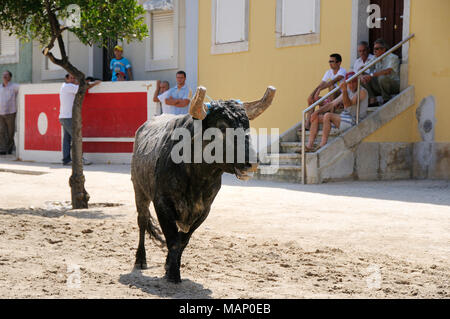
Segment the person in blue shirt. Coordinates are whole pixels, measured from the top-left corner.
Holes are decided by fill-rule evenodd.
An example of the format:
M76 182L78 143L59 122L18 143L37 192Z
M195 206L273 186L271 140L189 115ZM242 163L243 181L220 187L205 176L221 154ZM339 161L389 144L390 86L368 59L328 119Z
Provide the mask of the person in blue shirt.
M183 71L179 71L176 75L177 86L172 88L167 91L167 96L165 100L165 103L170 106L173 106L173 114L187 114L189 111L189 107L190 101L192 97L192 92L190 88L185 84L186 78L186 73Z
M123 54L123 49L121 46L117 45L114 48L114 52L115 58L112 59L110 63L110 68L112 72L112 77L111 81L118 81L118 74L122 74L119 72L121 72L126 75L125 76L125 80L129 81L133 80L130 62L124 57L122 56Z

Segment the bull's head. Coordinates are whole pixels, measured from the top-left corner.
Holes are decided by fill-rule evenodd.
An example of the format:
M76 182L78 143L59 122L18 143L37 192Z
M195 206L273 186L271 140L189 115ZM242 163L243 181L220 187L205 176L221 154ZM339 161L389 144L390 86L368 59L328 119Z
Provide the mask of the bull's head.
M234 100L222 101L212 101L208 107L203 103L207 92L204 87L199 87L195 95L192 100L189 113L195 119L202 120L203 132L209 128L216 128L220 130L223 141L223 163L215 165L221 165L223 170L228 173L235 174L239 179L248 180L257 169L258 165L256 151L251 145L249 130L249 120L253 120L263 113L271 104L275 95L276 89L272 87L268 87L262 99L257 101L240 103ZM246 133L243 139L239 140L239 136L235 136L230 140L229 129L236 131L241 131ZM241 145L237 144L244 142L245 156L244 160L237 154ZM231 157L234 160L230 161L230 155L226 152L231 149L235 151ZM231 142L235 147L229 148Z

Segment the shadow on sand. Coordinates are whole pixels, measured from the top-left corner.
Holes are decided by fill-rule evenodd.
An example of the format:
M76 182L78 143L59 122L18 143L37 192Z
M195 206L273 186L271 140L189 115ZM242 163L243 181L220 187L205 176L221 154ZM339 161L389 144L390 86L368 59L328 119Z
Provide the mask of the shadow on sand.
M145 276L139 269L133 269L131 273L120 275L119 282L130 287L135 287L150 295L164 298L185 299L211 299L212 291L204 288L201 284L196 283L188 279L182 279L181 284L174 284L169 282L164 278L153 277Z
M65 215L68 216L80 219L109 219L113 218L114 219L125 216L126 215L115 215L105 214L99 210L55 210L39 208L25 208L3 209L0 208L0 215L4 214L14 216L28 215L35 216L50 218L59 218Z
M315 193L338 196L365 198L398 201L414 203L422 203L446 206L450 206L450 181L446 180L408 180L386 181L359 181L337 182L330 183L305 185L301 184L253 180L245 182L238 180L235 176L228 174L224 174L222 180L223 185L234 187L258 187L289 190L308 193Z

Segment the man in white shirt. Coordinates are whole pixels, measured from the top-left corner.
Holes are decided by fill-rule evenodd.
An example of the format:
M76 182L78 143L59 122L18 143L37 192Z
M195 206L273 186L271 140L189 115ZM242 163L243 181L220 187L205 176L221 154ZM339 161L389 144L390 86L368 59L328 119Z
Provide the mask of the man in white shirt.
M160 110L156 110L156 115L167 114L174 114L171 109L171 106L167 105L164 100L168 97L168 92L170 88L170 85L168 81L163 81L157 80L157 86L154 94L153 101L160 105Z
M63 84L60 90L60 111L59 120L63 128L64 133L63 136L63 165L70 165L72 161L71 158L72 125L72 115L73 103L76 95L78 91L79 86L78 82L76 78L70 74L66 74L66 80ZM92 87L101 83L102 82L98 80L93 83L88 85L88 89ZM83 159L83 164L86 165L92 164L91 163Z
M10 71L5 71L3 74L3 82L0 87L0 155L12 154L14 146L14 141L15 127L17 108L16 104L16 100L18 93L19 89L19 85L11 82L12 74Z
M342 58L340 54L330 54L329 65L330 63L330 69L327 71L325 73L320 84L316 87L310 95L307 100L309 106L313 104L320 99L320 92L323 90L328 89L331 91L337 87L341 85L345 78L346 74L346 70L343 68L341 68ZM310 125L310 117L314 110L315 109L311 109L306 115L305 129L309 129ZM326 100L324 104L330 103L332 101L338 96L339 96L340 92Z
M355 62L353 67L353 71L356 73L360 71L364 67L375 59L374 55L370 54L370 50L369 45L366 41L361 41L358 45L358 53L359 57ZM370 74L374 67L372 67L363 74Z

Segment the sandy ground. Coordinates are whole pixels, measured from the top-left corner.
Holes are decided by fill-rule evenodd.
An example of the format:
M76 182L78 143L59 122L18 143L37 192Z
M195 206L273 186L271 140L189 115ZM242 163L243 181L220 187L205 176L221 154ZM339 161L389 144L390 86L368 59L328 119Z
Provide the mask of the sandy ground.
M134 198L128 165L111 166L93 165L85 168L86 187L91 196L91 209L81 211L69 210L66 203L71 199L68 184L71 169L60 166L16 162L2 156L0 165L0 298L450 298L450 190L448 181L355 182L318 185L299 185L253 181L242 183L230 175L224 176L222 188L205 223L194 234L183 256L181 271L183 282L177 286L163 280L166 250L160 248L149 239L146 244L149 269L144 271L132 271L138 238Z

